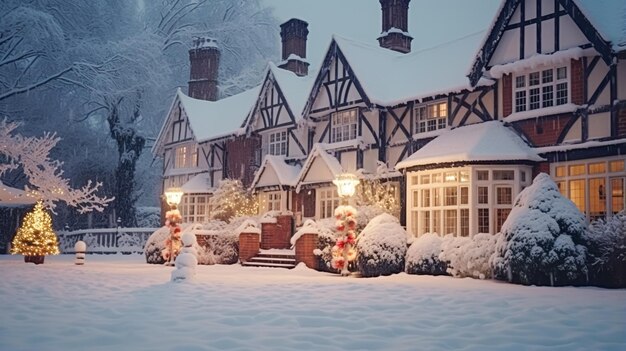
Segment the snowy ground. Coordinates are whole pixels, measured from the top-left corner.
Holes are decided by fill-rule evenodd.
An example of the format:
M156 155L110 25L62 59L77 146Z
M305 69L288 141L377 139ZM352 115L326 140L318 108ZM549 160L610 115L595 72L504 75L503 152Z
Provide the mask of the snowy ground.
M490 281L441 277L399 275L370 279L344 278L299 267L293 270L250 268L238 266L199 266L197 282L191 283L169 283L171 268L145 264L142 256L87 256L85 267L73 266L73 256L46 257L45 265L24 264L21 256L0 255L0 350L341 350L345 349L410 350L626 350L626 290L608 290L596 288L563 288L525 287Z

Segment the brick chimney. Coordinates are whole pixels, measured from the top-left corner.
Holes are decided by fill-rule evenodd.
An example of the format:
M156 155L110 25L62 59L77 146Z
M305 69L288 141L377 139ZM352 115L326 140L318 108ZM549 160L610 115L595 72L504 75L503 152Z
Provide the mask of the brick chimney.
M308 73L308 68L309 64L306 60L306 45L308 33L308 23L299 19L293 18L280 25L281 31L280 33L282 42L282 61L278 67L294 72L297 76L306 76Z
M217 83L220 53L216 40L209 38L201 37L193 38L193 45L189 51L190 69L190 79L188 83L188 93L190 97L203 100L214 101L218 101L218 94Z
M378 37L379 45L382 47L403 53L407 53L411 51L411 42L413 38L408 33L408 10L410 0L380 0L382 12L382 29L381 36Z

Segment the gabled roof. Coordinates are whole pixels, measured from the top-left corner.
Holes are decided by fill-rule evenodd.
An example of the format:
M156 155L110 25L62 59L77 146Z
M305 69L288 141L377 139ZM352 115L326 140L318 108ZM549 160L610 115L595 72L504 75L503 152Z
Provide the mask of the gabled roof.
M409 101L472 89L465 74L472 63L471 58L484 32L479 32L429 48L419 50L406 54L399 53L379 46L360 42L334 35L327 53L327 58L336 47L346 60L367 97L371 103L383 106L392 106ZM482 79L478 85L489 85L494 83L487 79ZM318 81L324 79L323 67L317 77ZM325 59L325 64L330 64L331 60ZM318 92L312 91L312 98ZM316 80L315 86L320 86Z
M611 63L611 51L616 52L626 50L626 3L622 0L558 0L559 3L581 29L582 32L600 54L607 65ZM483 69L487 67L502 37L503 33L519 4L521 0L503 0L497 12L489 29L479 44L470 70L466 73L473 86L477 85L482 76Z
M0 207L22 207L34 205L37 201L35 199L27 197L26 192L22 190L15 188L10 187L0 182Z
M301 170L301 166L297 165L290 165L285 162L285 156L266 155L260 167L257 171L254 179L250 187L251 188L255 188L258 184L262 176L266 169L271 168L276 175L276 184L266 184L262 186L271 185L276 185L295 186Z
M192 98L187 95L179 88L167 114L168 118L179 102L188 119L193 135L198 143L226 136L240 134L242 124L246 119L259 93L260 85L253 88L232 96L216 101L209 101ZM170 122L166 120L163 124L152 150L153 154L157 153L166 134L166 130L170 126Z
M265 92L265 88L272 86L267 82L273 82L284 97L288 110L296 123L301 117L303 108L309 93L313 79L310 75L306 76L299 76L288 70L277 67L273 62L269 62L266 69L263 82L260 87L256 100L254 103L254 110L258 107ZM254 123L254 115L250 114L242 127L247 128Z
M396 165L396 169L402 169L415 166L456 162L489 161L544 161L530 146L525 143L519 135L499 121L490 121L453 129L439 136L410 156Z
M315 144L313 147L306 160L299 175L295 181L295 184L297 184L296 191L299 192L302 185L306 184L303 180L305 179L316 159L320 159L325 165L332 176L332 178L326 181L331 181L338 175L344 172L343 168L338 160L327 152L323 144Z

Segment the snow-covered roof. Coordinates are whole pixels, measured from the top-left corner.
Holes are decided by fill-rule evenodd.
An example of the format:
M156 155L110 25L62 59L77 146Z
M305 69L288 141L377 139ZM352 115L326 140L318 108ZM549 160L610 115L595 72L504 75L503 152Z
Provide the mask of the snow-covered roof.
M335 35L333 39L345 57L370 101L383 106L393 106L407 101L444 94L452 93L472 88L466 75L468 68L472 63L472 55L485 32L477 32L456 40L406 54L400 53L374 45L358 42ZM492 84L494 82L483 78L477 86Z
M487 161L518 161L522 160L533 161L544 161L536 152L523 141L520 136L506 126L500 121L490 121L453 129L441 135L407 158L396 165L396 169L402 169L422 165L456 162Z
M622 0L574 0L580 9L602 36L606 40L611 42L614 50L618 52L626 49L626 1Z
M213 191L209 173L200 173L191 178L191 179L181 186L182 191L185 193L212 193Z
M258 186L269 186L278 185L295 186L302 167L298 165L290 165L285 162L285 156L266 155L258 171L256 172L255 177L251 185L251 189ZM264 183L260 184L261 178L267 169L271 169L274 173L276 178L272 181L270 180L273 184Z
M258 86L238 94L216 101L207 101L192 98L183 93L180 87L177 91L177 95L188 118L197 142L200 142L229 135L238 134L241 125L245 120L258 96L260 86Z
M37 202L35 199L27 197L26 192L22 190L15 188L10 187L0 182L0 207L20 207L33 205Z
M344 171L339 161L333 156L327 152L324 144L314 144L314 145L306 160L298 177L295 182L297 185L296 191L299 191L301 186L309 183L322 182L329 182L335 179L336 176L344 172ZM327 179L316 179L313 181L305 181L310 170L317 159L321 160L326 167L328 174ZM324 173L319 176L324 177Z
M300 119L301 115L313 82L312 75L304 76L299 76L288 70L282 69L276 66L273 62L269 62L268 67L281 90L296 120Z

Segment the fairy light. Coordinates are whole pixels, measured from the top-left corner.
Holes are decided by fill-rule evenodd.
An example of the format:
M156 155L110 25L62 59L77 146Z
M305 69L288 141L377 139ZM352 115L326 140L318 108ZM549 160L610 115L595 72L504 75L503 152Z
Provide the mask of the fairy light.
M55 255L59 254L58 243L56 235L52 229L52 222L51 217L44 207L42 202L38 201L32 211L27 213L12 242L11 254L21 254L25 256L38 256Z

